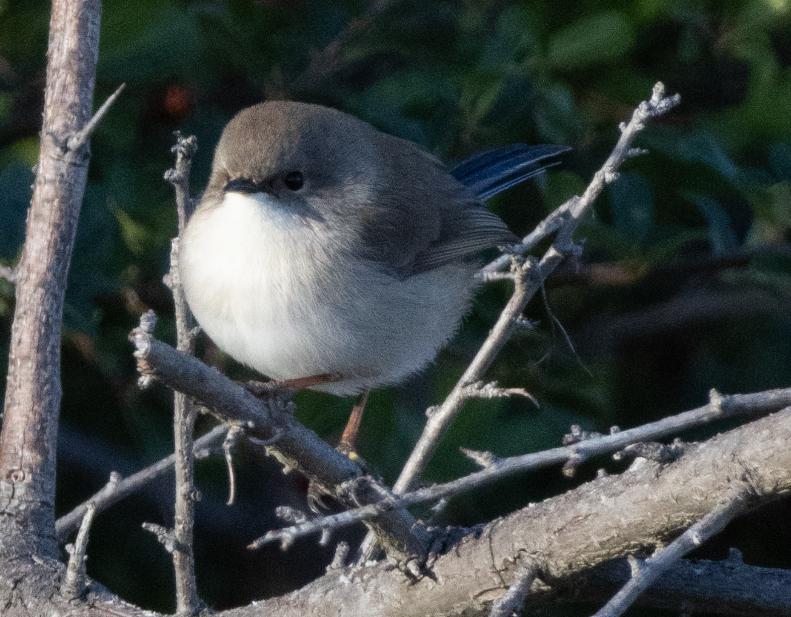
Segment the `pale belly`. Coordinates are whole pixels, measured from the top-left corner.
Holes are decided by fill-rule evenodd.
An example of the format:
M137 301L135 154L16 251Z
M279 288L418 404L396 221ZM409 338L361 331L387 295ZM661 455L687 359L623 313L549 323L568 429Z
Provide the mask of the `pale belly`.
M468 307L474 286L473 269L470 265L451 265L402 280L383 274L377 265L327 251L309 228L286 230L288 241L284 241L284 230L261 216L252 203L241 203L196 213L185 234L180 257L181 276L187 300L200 326L224 352L274 380L292 379L329 373L340 377L340 381L313 388L341 395L351 395L377 386L396 383L426 366L454 333Z

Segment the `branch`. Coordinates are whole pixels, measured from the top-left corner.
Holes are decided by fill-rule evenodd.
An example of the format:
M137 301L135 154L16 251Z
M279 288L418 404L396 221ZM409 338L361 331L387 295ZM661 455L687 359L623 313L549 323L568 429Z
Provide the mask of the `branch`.
M193 435L197 409L193 402L180 392L174 391L175 494L174 515L174 548L172 555L175 570L177 615L188 616L195 614L203 607L196 590L193 545L194 503L199 497L194 485ZM193 315L187 304L179 275L179 242L195 204L189 195L189 176L193 154L198 150L195 136L185 138L176 131L177 144L171 150L177 154L175 168L168 171L164 176L175 188L179 227L179 237L172 240L170 271L165 281L171 289L174 299L178 350L194 356L197 331Z
M151 336L153 314L141 317L141 326L131 332L130 339L135 344L141 383L147 383L156 378L169 387L180 391L204 405L224 421L242 425L249 436L268 441L277 435L277 440L267 446L267 452L278 460L287 471L298 470L324 491L334 496L347 507L378 501L387 489L362 474L358 465L320 439L316 434L297 422L292 413L293 406L275 398L265 400L257 398L214 368L210 368L195 358L177 351ZM427 554L429 539L425 529L407 511L397 510L380 517L370 523L390 556L406 560Z
M503 597L493 603L489 617L510 617L515 614L519 614L524 603L525 599L538 575L538 568L533 564L522 564L516 573L515 580Z
M88 506L84 516L75 543L66 547L70 555L65 577L60 590L62 596L69 601L81 597L85 591L86 581L85 562L87 558L86 553L89 532L96 510L95 506Z
M72 151L78 151L86 145L92 134L109 110L111 106L120 95L126 87L126 83L122 83L113 94L109 96L83 128L68 139L67 144L67 148Z
M88 161L87 141L77 150L69 148L69 141L89 124L91 115L99 41L100 0L52 0L43 125L33 195L27 219L26 238L16 275L16 304L12 329L2 431L0 435L0 495L4 516L0 517L0 548L6 547L9 553L58 556L54 527L56 448L61 395L60 372L60 354L64 295L81 203L87 181Z
M667 547L660 548L649 558L643 562L633 558L632 563L632 578L594 617L619 617L634 603L638 596L648 588L667 570L688 553L697 548L707 540L723 531L727 524L745 511L745 501L742 495L737 495L720 504Z
M633 114L629 123L621 126L621 136L612 153L581 197L573 199L560 208L567 210L567 218L553 243L538 264L521 260L515 255L504 256L483 269L484 278L496 278L500 266L510 261L511 267L507 277L514 279L514 292L494 327L472 362L443 403L428 419L424 431L404 467L393 489L396 494L405 493L415 485L446 432L466 401L465 389L471 384L482 380L484 374L510 336L519 326L519 319L527 303L542 286L545 279L563 259L566 253L573 248L572 236L582 217L605 186L617 179L617 169L627 160L637 153L631 145L638 132L643 129L647 120L668 111L679 102L679 96L665 98L663 85L659 82L654 88L650 101L641 103ZM514 251L518 253L528 250L517 246Z
M638 605L680 610L695 614L706 613L744 617L780 617L791 613L791 571L750 566L743 563L737 550L731 548L731 557L721 561L698 560L694 562L683 560L670 567L637 601ZM630 579L631 571L625 560L616 560L597 567L584 577L578 590L564 596L562 600L593 602L610 597L622 585Z
M318 518L290 527L271 531L255 542L259 546L268 543L295 539L313 533L336 529L377 516L394 508L406 508L422 503L433 502L471 490L483 487L515 474L538 470L549 466L572 462L575 467L594 456L620 451L631 445L654 441L713 421L750 414L773 412L791 406L791 388L750 394L723 396L712 389L710 403L699 408L631 429L588 438L568 446L507 458L498 458L488 453L464 452L482 466L483 470L449 482L419 489L395 498L386 499L374 504L333 515Z
M566 493L471 530L460 540L451 542L444 553L431 564L431 575L406 587L401 572L388 570L387 563L330 574L292 594L260 603L256 608L284 617L309 613L310 604L317 598L343 615L381 614L381 606L393 607L392 612L404 617L461 613L466 608L470 615L487 615L493 603L508 593L525 554L535 561L541 584L535 583L526 597L527 607L535 600L546 604L548 591L554 594L578 583L580 575L600 564L669 542L703 518L723 500L747 492L751 497L744 503L748 511L791 491L791 409L787 409L717 436L701 444L690 444L682 458L669 464L639 458L624 474L599 478ZM767 591L779 616L789 607L788 587ZM254 613L239 611L229 613L229 617ZM703 594L707 581L703 578L698 588Z
M152 481L168 473L173 469L175 461L175 454L173 454L123 480L115 471L108 482L101 490L67 514L58 519L56 523L56 532L58 541L63 542L72 533L76 530L89 507L94 506L97 512L102 512L116 503L139 490ZM208 449L220 442L228 431L228 425L222 425L216 427L202 437L195 441L194 446L195 458L202 458L209 454Z

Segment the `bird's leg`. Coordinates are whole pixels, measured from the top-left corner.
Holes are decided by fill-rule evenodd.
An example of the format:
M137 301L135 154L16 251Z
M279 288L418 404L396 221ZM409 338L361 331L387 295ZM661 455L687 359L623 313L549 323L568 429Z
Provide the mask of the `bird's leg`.
M338 446L338 450L347 455L355 453L357 436L359 431L363 414L367 401L370 390L364 390L359 396L354 406L349 419L343 432Z
M344 380L342 376L335 374L326 373L323 374L278 381L274 380L266 382L252 381L246 383L245 388L257 397L266 397L290 393L292 394L297 392L315 386Z

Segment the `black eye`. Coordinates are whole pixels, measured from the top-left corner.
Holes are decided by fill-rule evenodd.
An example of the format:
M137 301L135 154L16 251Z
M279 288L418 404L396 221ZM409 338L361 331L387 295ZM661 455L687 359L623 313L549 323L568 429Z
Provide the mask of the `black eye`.
M298 191L303 187L304 183L304 178L302 173L298 171L293 171L287 173L284 178L283 182L287 188L293 191Z

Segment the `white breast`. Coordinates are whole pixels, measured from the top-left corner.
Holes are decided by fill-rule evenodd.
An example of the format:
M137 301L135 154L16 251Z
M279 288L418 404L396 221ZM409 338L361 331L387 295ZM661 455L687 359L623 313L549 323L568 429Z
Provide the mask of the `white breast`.
M220 206L197 210L186 229L180 256L181 277L187 300L200 325L222 350L273 379L289 379L329 373L344 375L344 381L315 388L341 395L350 395L364 389L399 381L426 365L454 332L469 303L473 287L472 268L467 265L451 265L402 280L383 274L379 265L353 258L329 228L316 221L307 221L261 194L249 196L229 192Z

